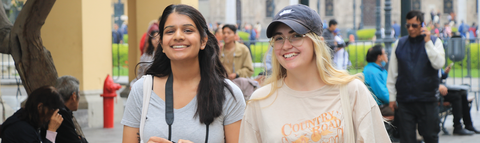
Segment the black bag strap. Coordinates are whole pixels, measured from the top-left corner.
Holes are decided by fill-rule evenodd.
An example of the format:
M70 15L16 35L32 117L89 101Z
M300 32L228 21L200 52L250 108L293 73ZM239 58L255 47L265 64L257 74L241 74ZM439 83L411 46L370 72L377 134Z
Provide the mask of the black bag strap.
M169 129L168 140L171 140L171 125L173 124L174 118L173 101L173 75L169 75L169 76L166 83L165 88L165 98L166 102L165 107L166 105L165 111L166 109L165 118Z
M171 141L171 125L173 124L174 118L173 98L173 76L171 73L168 78L165 87L165 95L166 105L165 103L166 109L165 118L168 125L169 130L168 139L169 140ZM207 123L206 126L206 134L205 143L208 143L209 128L209 124L211 123Z

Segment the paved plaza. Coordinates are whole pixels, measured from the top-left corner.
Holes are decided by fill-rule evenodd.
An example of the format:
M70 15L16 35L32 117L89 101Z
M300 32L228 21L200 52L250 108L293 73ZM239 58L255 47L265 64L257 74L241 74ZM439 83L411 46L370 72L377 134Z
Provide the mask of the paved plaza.
M122 140L123 126L118 122L114 123L114 128L107 129L99 127L97 128L91 128L87 127L87 124L83 124L84 120L87 120L86 116L79 116L81 115L85 115L86 109L82 109L76 112L75 115L81 124L86 137L90 143L120 143ZM0 86L0 90L2 95L2 99L13 109L18 109L20 102L27 98L26 93L23 87L19 88L15 85L5 85L6 83L8 81L1 81L4 85ZM444 135L443 132L439 132L440 139L440 143L478 143L480 140L480 134L469 136L448 135ZM477 111L475 102L472 106L471 113L474 124L477 129L480 129L480 111ZM449 115L445 126L451 134L453 131L453 124L452 122L453 116ZM471 83L473 89L478 91L478 79L473 79L473 81L467 80L462 81L466 84L466 82ZM126 84L127 78L121 76L117 82L122 84ZM454 84L458 84L462 83L461 79L457 79ZM20 90L21 95L17 96L17 91ZM453 80L448 80L449 83L453 84ZM476 94L470 93L469 96L473 96Z

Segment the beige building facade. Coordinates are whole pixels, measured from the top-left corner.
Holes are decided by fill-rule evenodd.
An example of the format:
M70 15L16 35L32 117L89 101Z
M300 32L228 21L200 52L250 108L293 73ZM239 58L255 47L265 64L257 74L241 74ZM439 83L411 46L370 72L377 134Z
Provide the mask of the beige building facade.
M309 7L317 11L323 20L328 21L335 18L339 23L338 27L344 30L351 29L354 27L358 29L363 20L363 28L375 28L376 24L376 0L308 0ZM431 21L430 14L432 10L440 12L440 22L442 24L449 21L447 19L449 8L456 13L456 21L459 23L462 19L470 25L474 22L478 21L477 4L477 0L411 0L412 9L419 10L425 13L425 21L427 22ZM244 26L245 23L254 24L260 22L264 30L272 20L275 13L278 13L283 7L288 6L291 2L291 0L232 0L241 5L236 7L242 9L237 11L236 16L240 16L241 18L237 17L237 22ZM226 17L225 0L199 0L199 9L205 17L207 21L213 25L218 22L220 23L224 23ZM401 0L391 0L391 22L395 21L399 24L401 21ZM381 25L385 26L385 0L381 0ZM274 14L269 14L268 13L273 11ZM266 35L263 31L262 36ZM241 15L237 13L241 11ZM242 22L238 22L239 18ZM355 10L354 7L354 1L355 3Z
M112 75L112 44L113 6L118 0L105 1L103 0L57 0L45 22L41 32L44 46L50 51L54 61L59 76L67 75L71 75L79 79L80 83L80 109L88 109L88 117L87 125L90 127L103 127L103 98L99 95L103 93L103 87L104 81L107 75ZM198 7L198 0L120 0L124 3L125 9L125 15L128 15L129 55L129 63L138 63L140 56L138 44L150 21L159 18L164 8L171 4L185 4ZM119 122L123 116L123 112L125 99L118 96L115 105L115 122ZM136 77L133 70L136 64L129 64L129 81Z

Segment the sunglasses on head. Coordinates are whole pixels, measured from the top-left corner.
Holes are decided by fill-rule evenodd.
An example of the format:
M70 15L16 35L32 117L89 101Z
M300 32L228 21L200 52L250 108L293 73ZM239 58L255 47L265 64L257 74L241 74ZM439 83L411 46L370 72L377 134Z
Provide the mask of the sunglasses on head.
M406 24L406 28L409 28L410 26L414 28L417 28L421 25L419 24Z

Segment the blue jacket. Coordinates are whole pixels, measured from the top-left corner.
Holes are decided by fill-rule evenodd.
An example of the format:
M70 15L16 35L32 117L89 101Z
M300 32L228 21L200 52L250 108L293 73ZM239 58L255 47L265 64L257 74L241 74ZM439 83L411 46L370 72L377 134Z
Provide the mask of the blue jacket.
M364 68L363 73L365 78L365 82L376 97L377 98L374 98L377 102L378 105L382 105L390 103L389 102L389 92L386 85L387 77L388 74L386 69L373 62L369 62Z

